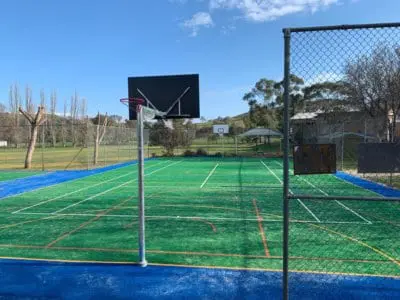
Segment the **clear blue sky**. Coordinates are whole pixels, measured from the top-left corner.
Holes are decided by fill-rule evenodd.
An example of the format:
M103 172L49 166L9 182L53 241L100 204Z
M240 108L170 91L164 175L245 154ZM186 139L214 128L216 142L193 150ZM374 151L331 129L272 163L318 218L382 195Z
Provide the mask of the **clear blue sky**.
M98 111L127 116L126 108L121 106L118 99L127 96L127 77L137 75L157 75L187 73L199 73L201 90L201 115L210 118L218 116L230 116L247 111L247 106L241 99L244 93L250 89L259 78L282 79L282 28L304 26L399 21L400 1L394 0L194 0L130 0L98 1L10 0L0 3L0 101L8 106L8 93L10 84L18 82L22 91L27 84L33 89L34 99L38 104L40 91L43 87L48 97L52 88L58 92L58 110L62 111L64 99L69 99L75 90L88 101L88 111L91 116Z

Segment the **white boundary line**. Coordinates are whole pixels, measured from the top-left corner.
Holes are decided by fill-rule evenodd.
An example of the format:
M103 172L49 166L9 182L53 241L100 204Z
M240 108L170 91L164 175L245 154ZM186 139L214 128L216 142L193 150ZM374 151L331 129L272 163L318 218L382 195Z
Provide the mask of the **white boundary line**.
M89 175L82 177L81 177L66 181L53 184L49 186L45 186L38 188L34 190L31 190L20 193L15 194L3 197L4 198L0 198L2 200L15 197L20 196L27 193L36 192L44 189L51 188L60 184L73 182L79 180L85 179L89 177L102 174L102 173L97 173ZM107 171L103 172L103 173L108 172L112 172L113 171L122 169L137 165L136 163L134 164L132 164L122 167Z
M217 217L195 216L168 216L150 215L146 215L146 219L197 219L221 221L232 221L236 222L243 221L258 221L258 218L239 218ZM98 216L98 214L90 213L62 213L58 214L33 212L32 213L26 212L28 213L18 213L24 215L37 215L48 216L52 215L56 216L87 217L91 217ZM330 224L360 224L365 225L365 222L361 222L343 221L345 222L335 221L320 222L301 220L290 220L291 223L307 223ZM128 218L130 219L138 217L136 215L124 214L107 214L100 217L117 218ZM277 220L265 219L264 216L262 222L282 222L282 220Z
M371 190L366 189L362 187L355 185L355 184L345 180L339 177L332 175L331 176L338 180L348 184L349 185L354 186L365 191L367 191L375 194L383 198L384 198L384 196L378 193Z
M298 202L311 214L318 223L321 223L320 219L303 203L300 199L297 199Z
M372 222L368 220L350 208L339 201L337 200L333 200L336 202L344 208L363 220L367 223L370 224L372 224ZM326 192L317 187L313 184L308 181L307 179L303 179L303 178L299 176L295 176L297 177L304 181L308 184L314 188L318 190L326 196L329 196ZM347 183L355 186L359 188L362 188L353 184L335 176L334 177ZM277 162L276 163L281 166L283 165ZM331 176L333 176L332 174Z
M100 193L94 195L90 197L77 202L63 208L51 213L52 214L58 214L58 213L75 206L87 201L88 201L97 197L105 194L116 189L133 182L137 180L137 178L132 180L131 180L114 187L106 190ZM163 167L155 170L149 173L144 175L144 176L148 176L154 173L162 170L166 168L177 164L183 161L179 161L174 163L173 163Z
M321 223L320 219L303 203L300 199L297 199L297 200L312 216L318 223ZM259 161L268 169L270 173L276 177L281 184L282 185L283 185L283 181L265 164L262 160ZM289 192L293 194L293 193L289 188Z
M204 188L203 187L207 182L212 175L215 171L216 169L219 165L219 164L218 162L215 166L210 172L207 177L201 185L200 188Z
M77 190L72 191L62 195L43 201L40 202L30 206L20 209L16 211L12 212L12 214L15 214L34 207L39 206L46 203L63 198L70 195L87 189L101 185L120 178L125 177L134 173L138 171L136 170L134 171L133 171L117 177L114 177L108 180L99 182L99 183L93 185L89 185ZM154 165L148 166L149 168L157 165L161 163L161 162ZM79 179L83 179L85 178L81 178Z
M334 201L347 210L351 212L358 217L365 221L366 223L371 224L373 223L362 216L358 213L353 210L339 201L338 200L334 200ZM303 178L299 176L299 178L314 188L318 190L326 196L329 196L328 193L327 193L310 182L306 179Z

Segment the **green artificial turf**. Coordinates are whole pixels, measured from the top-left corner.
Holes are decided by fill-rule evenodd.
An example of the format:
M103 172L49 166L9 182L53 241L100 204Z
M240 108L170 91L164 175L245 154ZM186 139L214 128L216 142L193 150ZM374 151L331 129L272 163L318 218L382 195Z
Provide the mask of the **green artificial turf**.
M150 263L162 264L282 270L282 163L279 159L221 158L174 158L153 160L145 162L146 226L146 238L147 258ZM0 200L0 257L8 257L62 260L136 263L137 259L138 236L137 207L137 166L133 165ZM395 276L400 276L400 244L398 232L400 225L400 204L388 201L379 202L315 200L292 200L290 204L290 229L289 233L290 269L296 271ZM304 194L372 196L373 193L330 175L301 177L291 175L291 191Z

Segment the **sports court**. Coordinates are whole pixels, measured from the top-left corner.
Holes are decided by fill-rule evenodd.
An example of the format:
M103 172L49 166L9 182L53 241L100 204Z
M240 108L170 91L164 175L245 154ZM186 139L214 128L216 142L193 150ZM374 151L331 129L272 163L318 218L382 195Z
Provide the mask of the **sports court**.
M197 266L219 268L273 270L280 271L282 267L282 185L283 171L281 158L185 158L177 157L148 160L145 164L145 201L147 261L152 265ZM1 219L0 230L0 256L6 258L135 264L138 259L137 250L138 244L137 165L132 165L54 185L2 199L0 203ZM303 200L291 201L290 212L290 271L322 273L370 275L398 277L400 273L400 243L398 237L400 222L400 204L396 202L341 201ZM333 175L291 176L291 188L293 193L305 194L371 196L376 194Z

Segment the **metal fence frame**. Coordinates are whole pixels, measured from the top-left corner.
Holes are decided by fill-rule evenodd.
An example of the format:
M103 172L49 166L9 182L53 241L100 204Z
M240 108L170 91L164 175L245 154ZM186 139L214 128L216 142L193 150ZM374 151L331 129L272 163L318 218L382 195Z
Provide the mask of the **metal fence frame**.
M396 27L400 27L400 23L378 23L374 24L365 24L349 25L327 26L307 27L297 28L283 28L284 42L284 122L283 133L284 137L283 142L283 221L283 285L282 291L284 300L289 298L289 216L290 200L297 199L302 199L325 200L331 201L338 200L351 200L358 201L362 200L375 201L381 201L386 199L382 197L361 197L347 196L337 197L306 195L298 195L289 193L289 168L290 146L289 142L290 132L290 117L289 113L290 107L290 92L289 88L290 84L291 54L291 39L292 33L323 31L342 31L360 29L372 29ZM400 198L390 198L391 201L400 201Z

